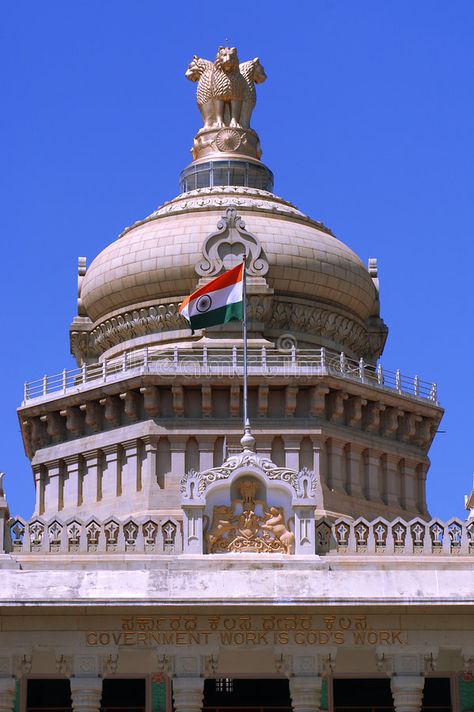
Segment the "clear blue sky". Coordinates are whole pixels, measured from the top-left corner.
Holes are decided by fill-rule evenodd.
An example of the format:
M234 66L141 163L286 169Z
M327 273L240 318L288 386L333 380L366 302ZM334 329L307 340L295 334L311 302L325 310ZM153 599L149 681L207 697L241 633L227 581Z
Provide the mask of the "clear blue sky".
M464 514L463 495L470 489L473 471L473 323L474 5L472 0L312 0L296 2L160 2L156 0L4 0L0 8L1 118L2 277L0 287L2 311L0 468L7 473L6 486L12 512L29 515L34 502L30 466L24 455L15 410L21 401L23 381L73 366L68 343L68 326L75 313L77 256L86 255L89 261L124 228L176 194L178 173L190 160L189 149L200 122L194 99L195 86L185 80L184 71L194 53L211 58L225 38L238 47L241 61L259 55L269 77L260 90L253 122L261 137L265 161L275 173L275 190L315 218L323 221L364 260L375 255L380 263L382 314L391 329L382 364L436 382L446 414L432 450L427 499L433 514L445 518Z

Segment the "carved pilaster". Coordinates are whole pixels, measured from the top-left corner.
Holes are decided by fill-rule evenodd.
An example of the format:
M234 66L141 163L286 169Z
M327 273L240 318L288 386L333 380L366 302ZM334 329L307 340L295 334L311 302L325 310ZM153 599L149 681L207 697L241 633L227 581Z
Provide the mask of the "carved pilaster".
M175 677L173 680L173 696L175 712L201 712L203 703L204 685L204 678L197 676L192 677Z
M63 502L60 502L61 488L61 464L59 460L55 460L47 463L47 478L44 496L44 510L47 515L53 514L59 510Z
M105 446L102 449L103 456L102 457L102 498L119 496L121 491L120 472L120 464L119 459L120 451L118 443L113 445Z
M122 443L123 452L122 471L122 494L134 497L139 489L139 472L138 467L139 463L138 456L138 442L135 438Z
M381 474L381 453L371 447L366 456L367 478L367 490L366 494L368 499L373 502L377 502L381 500L382 491L381 490L382 479Z
M83 454L85 464L82 479L82 503L86 505L94 504L98 501L99 487L99 450L92 450Z
M102 679L99 677L84 677L71 677L70 681L71 689L71 696L72 708L74 712L99 712L101 706L102 688Z
M79 481L79 455L72 455L64 459L65 465L65 477L63 491L63 500L65 509L70 508L77 507L79 503L80 484Z
M155 435L149 435L142 438L145 455L144 461L142 467L142 488L145 492L149 492L157 482L157 461L159 436Z
M212 468L214 464L214 445L216 438L214 435L210 436L205 435L201 435L198 440L199 456L199 465L200 471L204 471Z
M424 684L424 677L420 676L414 676L398 675L391 678L391 689L394 702L395 712L421 712Z
M362 463L361 459L364 446L351 441L346 451L348 475L348 486L349 492L352 496L361 498L363 495L363 484L361 474Z
M400 456L395 454L387 453L385 458L386 480L386 501L387 505L396 507L400 506L400 501L401 487L399 467L400 460Z
M319 712L321 701L322 677L318 675L306 676L294 676L289 679L289 686L293 712Z

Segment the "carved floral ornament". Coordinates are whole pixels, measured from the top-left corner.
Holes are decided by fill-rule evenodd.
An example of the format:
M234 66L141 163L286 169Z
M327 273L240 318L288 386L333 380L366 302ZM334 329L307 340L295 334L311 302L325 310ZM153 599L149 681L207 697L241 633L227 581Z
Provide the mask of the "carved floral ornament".
M241 258L242 253L247 255L246 271L249 276L263 277L268 273L269 265L260 242L258 238L246 229L244 220L238 215L235 207L229 207L217 224L217 230L209 235L204 242L202 249L203 260L196 265L195 269L198 276L210 277L217 276L226 266L226 258Z

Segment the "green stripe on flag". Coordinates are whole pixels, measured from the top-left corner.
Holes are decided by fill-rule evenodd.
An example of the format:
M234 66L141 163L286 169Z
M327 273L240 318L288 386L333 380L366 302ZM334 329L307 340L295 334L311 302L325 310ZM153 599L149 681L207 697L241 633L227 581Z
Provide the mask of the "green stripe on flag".
M240 301L226 305L217 309L212 310L204 314L194 315L190 318L190 324L192 329L195 330L226 323L232 320L243 320L243 301Z

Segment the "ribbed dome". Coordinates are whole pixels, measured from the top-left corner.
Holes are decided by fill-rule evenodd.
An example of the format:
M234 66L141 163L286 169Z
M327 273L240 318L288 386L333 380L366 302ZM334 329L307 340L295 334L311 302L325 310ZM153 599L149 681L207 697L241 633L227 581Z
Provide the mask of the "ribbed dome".
M206 237L216 229L216 224L224 212L222 208L204 206L199 209L186 209L188 203L185 196L178 201L183 207L182 211L169 213L158 211L148 220L127 231L96 257L87 271L82 287L82 300L91 319L95 321L116 310L150 300L185 296L196 288L198 277L194 267L202 258L201 248ZM309 299L331 302L351 311L362 320L377 312L377 294L367 270L356 255L345 245L316 223L296 212L284 215L262 209L261 200L252 204L249 200L245 206L237 206L250 231L259 238L269 263L268 283L276 292Z
M178 302L196 288L199 278L195 267L203 258L203 245L229 206L235 207L247 228L259 241L268 265L266 283L273 302L264 309L262 336L273 341L283 332L297 333L297 341L343 349L349 353L370 358L383 347L386 328L380 324L378 294L371 276L355 253L333 236L327 228L304 215L289 203L266 191L239 187L217 187L197 190L182 194L127 230L93 260L83 279L80 292L84 313L90 320L91 343L96 356L122 343L130 348L130 339L160 333L159 341L173 340L189 338L189 330L177 313ZM379 333L378 345L374 343L374 319Z

